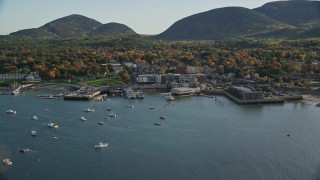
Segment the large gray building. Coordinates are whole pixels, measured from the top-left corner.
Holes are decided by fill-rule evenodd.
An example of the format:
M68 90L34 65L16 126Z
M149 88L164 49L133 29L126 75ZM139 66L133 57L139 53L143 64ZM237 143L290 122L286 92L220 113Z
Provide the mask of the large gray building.
M227 91L229 94L239 99L244 101L249 100L255 100L262 99L262 92L256 91L256 89L252 87L244 86L232 86L228 88Z

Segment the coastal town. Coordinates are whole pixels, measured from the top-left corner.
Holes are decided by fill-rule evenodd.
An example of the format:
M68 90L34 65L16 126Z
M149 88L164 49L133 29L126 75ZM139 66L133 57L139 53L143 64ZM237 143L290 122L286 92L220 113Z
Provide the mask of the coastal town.
M156 0L122 1L50 1L46 0L10 1L0 1L0 111L1 115L0 122L0 180L58 180L63 179L160 180L257 180L263 179L280 180L291 180L320 179L320 18L320 0L254 1L181 1L177 0L165 1Z
M87 85L74 85L70 82L63 84L69 86L78 88L79 90L63 95L65 100L89 100L101 97L102 94L121 95L129 99L144 98L143 90L157 90L168 93L172 96L179 97L197 95L204 95L208 96L219 95L223 95L238 104L253 104L276 103L284 103L285 100L302 100L304 94L313 94L317 95L320 91L318 86L308 86L300 84L295 86L287 83L274 83L270 81L267 83L262 83L258 81L259 77L258 73L248 74L240 78L236 74L232 73L224 74L216 73L216 69L208 67L196 67L192 66L174 67L167 73L163 74L159 74L159 67L146 66L142 66L132 63L117 63L114 59L108 64L101 64L100 68L102 71L106 67L111 68L107 70L116 74L125 70L128 70L130 77L129 83L103 85L105 86L92 87ZM46 81L42 81L41 78L37 72L32 72L29 74L0 74L0 80L23 80L21 85L11 85L11 93L0 92L3 94L16 94L19 89L25 84L29 84L28 87L33 86L48 84Z

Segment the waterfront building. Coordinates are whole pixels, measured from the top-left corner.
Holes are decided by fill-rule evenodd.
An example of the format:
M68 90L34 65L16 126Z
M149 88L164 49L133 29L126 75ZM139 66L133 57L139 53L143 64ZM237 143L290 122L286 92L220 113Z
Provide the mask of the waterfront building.
M161 77L161 83L164 84L179 83L180 83L180 74L163 74Z
M157 83L161 83L161 76L156 74L146 74L142 75L139 75L137 79L138 84L139 83L152 84Z
M0 74L0 79L3 80L13 80L24 79L26 75L26 74L21 73L17 73L15 74Z
M25 75L25 80L28 81L41 81L41 78L37 72L31 72L31 73L26 76Z
M191 80L192 80L190 75L188 74L181 74L179 78L179 82L188 82L186 83L191 82Z
M41 80L41 78L37 72L32 72L29 74L22 73L8 74L0 74L0 80L17 80L26 79L27 81L40 80Z
M196 88L182 87L178 87L176 88L172 88L170 93L174 96L189 96L193 95L197 93L200 93L200 88Z
M249 100L257 100L262 99L262 92L257 91L255 88L247 86L232 86L228 88L227 91L229 94L239 99L240 100L246 101Z

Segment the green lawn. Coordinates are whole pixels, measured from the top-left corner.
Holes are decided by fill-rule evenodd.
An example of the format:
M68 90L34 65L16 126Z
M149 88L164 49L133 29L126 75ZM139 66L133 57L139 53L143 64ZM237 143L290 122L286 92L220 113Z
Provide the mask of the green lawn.
M20 84L25 80L0 80L0 86L5 86L10 85L16 83Z
M116 84L123 84L123 81L121 77L117 76L111 76L111 77L99 79L89 78L85 80L82 81L78 80L74 80L69 83L66 81L68 80L58 79L48 81L46 82L55 83L61 83L72 84L83 85L87 85L96 87L105 86ZM1 80L0 82L1 84Z
M319 85L320 83L319 81L309 81L304 84L316 85Z
M119 77L108 77L110 78L96 79L88 79L83 82L87 84L88 84L88 85L97 87L110 85L115 84L122 84L123 82L121 78Z

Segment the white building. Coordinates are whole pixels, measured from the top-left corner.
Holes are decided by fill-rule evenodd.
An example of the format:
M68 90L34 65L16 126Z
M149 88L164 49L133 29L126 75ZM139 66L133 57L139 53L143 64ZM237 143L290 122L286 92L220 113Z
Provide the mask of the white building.
M143 75L139 75L137 79L137 82L140 83L161 83L161 77L160 75L152 74L145 74Z

